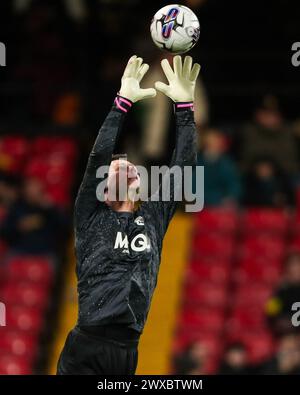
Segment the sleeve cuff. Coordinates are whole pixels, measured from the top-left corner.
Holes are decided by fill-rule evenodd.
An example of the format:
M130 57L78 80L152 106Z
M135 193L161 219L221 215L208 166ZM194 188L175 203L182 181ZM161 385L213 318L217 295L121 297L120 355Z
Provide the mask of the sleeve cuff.
M192 102L175 102L174 105L174 111L175 113L185 111L189 111L194 112L194 103Z
M133 102L126 98L119 95L117 95L114 101L114 105L113 106L114 110L122 113L126 113L129 111L133 104Z

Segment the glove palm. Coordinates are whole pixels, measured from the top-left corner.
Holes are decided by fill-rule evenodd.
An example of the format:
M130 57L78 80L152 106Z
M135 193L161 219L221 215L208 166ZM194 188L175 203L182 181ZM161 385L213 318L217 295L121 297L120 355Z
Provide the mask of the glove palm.
M149 68L149 64L143 64L143 59L138 57L134 54L129 60L124 72L123 76L121 80L121 88L119 94L133 102L136 102L143 99L147 98L156 97L156 91L154 88L144 89L140 88L140 83Z
M155 88L163 93L169 97L175 102L189 102L194 101L194 93L196 84L196 80L200 71L200 65L196 63L192 66L192 58L186 55L183 66L181 56L175 56L173 60L173 71L167 59L163 59L161 63L164 73L170 85L160 82L155 82Z

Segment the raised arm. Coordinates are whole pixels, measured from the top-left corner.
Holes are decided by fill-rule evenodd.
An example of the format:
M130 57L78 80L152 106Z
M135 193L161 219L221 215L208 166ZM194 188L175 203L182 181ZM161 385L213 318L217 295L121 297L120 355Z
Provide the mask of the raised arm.
M160 82L156 82L155 87L173 100L176 124L176 142L170 165L170 171L174 176L167 173L163 178L155 198L160 200L158 202L152 201L147 203L148 209L152 211L154 215L158 216L162 219L161 224L161 232L165 232L172 217L176 209L176 195L182 187L183 183L183 172L185 166L192 166L196 164L196 129L194 119L194 110L193 106L196 81L201 67L196 62L193 66L191 56L186 56L183 64L181 56L175 56L173 60L173 70L167 59L161 60L162 68L170 85ZM170 192L170 197L169 201L163 201L162 196L168 189Z
M153 97L157 94L154 88L144 89L140 89L140 82L150 67L146 64L143 64L143 60L134 55L130 58L126 67L122 78L120 91L114 102L113 106L102 126L97 137L89 157L86 169L75 203L75 226L83 227L88 224L96 209L101 207L104 203L98 201L96 195L97 186L102 179L96 178L97 169L101 166L109 166L118 136L123 124L124 118L134 103L145 98Z

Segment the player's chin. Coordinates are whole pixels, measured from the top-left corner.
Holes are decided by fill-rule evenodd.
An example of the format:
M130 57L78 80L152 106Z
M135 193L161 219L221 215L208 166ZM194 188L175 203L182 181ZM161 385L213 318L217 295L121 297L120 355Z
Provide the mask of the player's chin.
M133 202L135 202L139 200L139 193L140 183L138 182L131 182L133 183L129 186L127 195L129 200Z

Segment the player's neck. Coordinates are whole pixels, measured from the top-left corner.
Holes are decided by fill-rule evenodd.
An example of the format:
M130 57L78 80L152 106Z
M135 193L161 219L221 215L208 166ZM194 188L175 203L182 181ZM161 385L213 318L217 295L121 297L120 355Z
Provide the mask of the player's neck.
M120 212L133 212L135 207L135 203L129 200L127 201L116 201L112 202L108 201L106 202L110 207L113 211Z

